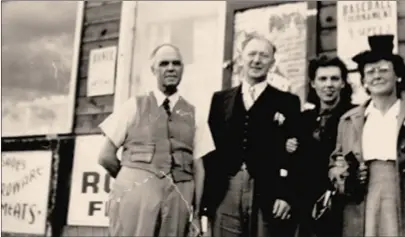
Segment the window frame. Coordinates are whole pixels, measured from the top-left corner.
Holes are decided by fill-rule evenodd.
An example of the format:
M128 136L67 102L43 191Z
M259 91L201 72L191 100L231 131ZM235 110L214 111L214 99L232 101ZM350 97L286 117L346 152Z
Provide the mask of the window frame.
M76 100L78 82L78 78L80 58L81 41L83 32L84 19L85 5L85 1L77 1L76 12L76 17L74 33L72 54L70 76L69 93L67 97L68 105L68 120L66 125L66 129L55 134L53 133L48 133L28 134L18 135L2 136L2 139L11 139L31 137L53 137L59 135L65 135L72 134L73 132L75 114Z

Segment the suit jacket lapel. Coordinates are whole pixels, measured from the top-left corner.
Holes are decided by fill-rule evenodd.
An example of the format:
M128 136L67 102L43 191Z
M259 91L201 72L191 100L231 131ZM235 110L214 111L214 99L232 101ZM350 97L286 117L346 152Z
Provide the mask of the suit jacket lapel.
M241 94L241 86L238 86L229 91L230 92L225 95L224 103L225 113L225 121L228 121L232 116L234 106L236 97L240 92Z
M400 109L397 122L397 136L399 136L399 133L403 125L405 118L405 92L402 92L401 94Z

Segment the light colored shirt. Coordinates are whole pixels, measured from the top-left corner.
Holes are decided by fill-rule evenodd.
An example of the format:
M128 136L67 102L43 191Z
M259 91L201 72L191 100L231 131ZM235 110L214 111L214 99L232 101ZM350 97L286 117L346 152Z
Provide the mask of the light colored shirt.
M256 84L252 86L249 84L244 80L243 79L242 86L242 91L243 101L246 109L249 110L254 103L261 94L265 89L268 84L266 81L261 82Z
M122 146L125 140L128 130L135 120L137 113L137 105L135 96L128 99L118 111L115 111L102 122L99 126L103 132L111 141L118 148ZM208 116L199 113L197 108L195 108L196 113L195 116L195 129L194 142L193 155L195 159L200 158L215 149L215 147L208 124L207 119ZM158 90L154 90L153 93L156 98L158 105L161 106L166 97L163 93ZM172 111L180 96L177 92L168 98L170 102L170 108Z
M366 120L363 129L362 140L362 144L363 154L364 160L371 160L375 159L382 160L397 160L397 121L400 109L400 100L397 100L385 114L383 114L377 109L375 107L373 102L370 103L365 112Z

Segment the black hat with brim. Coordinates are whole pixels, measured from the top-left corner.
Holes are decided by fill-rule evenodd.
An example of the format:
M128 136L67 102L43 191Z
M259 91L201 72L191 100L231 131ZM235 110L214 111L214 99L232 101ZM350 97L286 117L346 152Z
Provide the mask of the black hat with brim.
M394 47L393 43L394 35L376 35L374 36L369 36L368 41L370 46L370 50L367 50L359 53L351 59L358 64L358 69L362 71L365 64L377 62L381 60L386 60L392 62L396 71L397 76L401 77L405 77L405 66L403 58L399 55L392 53Z
M394 46L393 41L395 36L391 35L376 35L368 37L368 42L371 49L359 53L352 58L353 61L360 65L363 65L367 63L371 63L376 62L380 60L385 60L393 62L395 64L399 63L403 65L403 60L401 56L392 53Z

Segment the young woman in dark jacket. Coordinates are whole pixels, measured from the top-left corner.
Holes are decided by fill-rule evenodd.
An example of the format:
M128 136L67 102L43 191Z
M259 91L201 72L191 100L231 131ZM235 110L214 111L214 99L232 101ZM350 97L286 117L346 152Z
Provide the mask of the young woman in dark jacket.
M328 236L339 236L341 221L341 216L339 212L338 201L334 201L334 208L323 217L316 221L311 217L312 208L315 203L325 192L330 187L330 182L328 178L329 158L335 147L339 119L346 112L355 106L351 104L351 98L352 90L347 81L348 71L344 63L337 57L329 58L325 56L311 60L308 67L309 85L308 101L312 106L306 108L302 114L302 137L297 141L291 138L287 143L287 150L292 152L297 145L300 159L297 162L297 177L298 197L295 215L299 225L299 236L317 236L321 237Z

